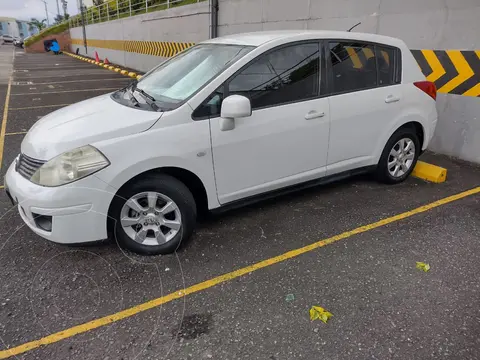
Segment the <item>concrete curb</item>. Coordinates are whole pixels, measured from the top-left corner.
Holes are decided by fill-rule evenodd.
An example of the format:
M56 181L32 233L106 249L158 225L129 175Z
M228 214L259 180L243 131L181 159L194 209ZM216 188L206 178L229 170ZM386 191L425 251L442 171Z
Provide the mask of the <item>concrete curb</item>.
M106 64L102 62L96 62L95 60L79 55L74 54L64 51L63 53L74 58L94 64L114 72L139 80L142 76L142 74L140 74L124 69L121 68L116 65L110 64Z
M416 166L412 173L412 176L431 182L436 183L442 183L446 181L447 174L447 170L438 166L420 161L418 161ZM97 65L107 69L138 80L143 76L134 72L130 72L115 65L105 64L102 62L95 62L94 60L78 55L65 52L65 54L81 60L89 62Z

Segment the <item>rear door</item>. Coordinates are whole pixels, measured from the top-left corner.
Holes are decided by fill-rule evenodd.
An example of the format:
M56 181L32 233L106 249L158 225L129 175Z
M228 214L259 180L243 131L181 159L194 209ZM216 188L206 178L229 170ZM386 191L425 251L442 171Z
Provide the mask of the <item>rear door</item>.
M380 139L392 123L401 109L402 95L399 49L377 44L347 40L332 40L326 42L327 62L330 95L329 99L331 116L330 144L327 165L327 175L375 164L377 155L375 152L379 141L385 141L389 139Z

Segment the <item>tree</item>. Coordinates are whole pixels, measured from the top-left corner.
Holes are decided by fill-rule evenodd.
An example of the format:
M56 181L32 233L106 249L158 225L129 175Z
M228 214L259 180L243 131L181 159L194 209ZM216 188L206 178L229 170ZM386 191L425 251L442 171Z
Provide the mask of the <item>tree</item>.
M34 18L33 17L29 23L31 26L35 27L40 31L46 27L46 19L44 19L40 21L38 19Z
M104 0L93 0L93 4L96 6L98 6L102 4L103 4Z
M57 24L62 23L64 21L69 19L69 15L67 14L64 16L59 14L57 15L56 15L54 19L56 25Z

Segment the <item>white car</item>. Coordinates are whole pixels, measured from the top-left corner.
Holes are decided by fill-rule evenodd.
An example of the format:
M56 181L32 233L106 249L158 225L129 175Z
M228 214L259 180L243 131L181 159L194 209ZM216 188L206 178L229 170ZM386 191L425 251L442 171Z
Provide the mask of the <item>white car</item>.
M3 41L3 43L13 43L14 39L11 35L5 34L1 36L1 37Z
M114 237L121 246L142 254L165 254L173 251L193 233L198 213L205 210L224 209L297 188L324 183L365 171L374 171L382 182L398 183L406 179L414 168L418 157L431 140L437 121L435 85L426 81L410 51L402 40L370 34L323 31L278 31L233 35L205 41L154 68L137 83L118 91L65 107L46 116L33 126L23 140L20 154L7 171L5 186L26 224L38 235L58 243L81 243Z

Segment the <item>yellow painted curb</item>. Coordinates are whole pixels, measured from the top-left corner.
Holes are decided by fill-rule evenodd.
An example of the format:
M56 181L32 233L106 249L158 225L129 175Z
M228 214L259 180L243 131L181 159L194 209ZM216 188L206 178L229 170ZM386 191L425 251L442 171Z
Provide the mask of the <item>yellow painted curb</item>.
M114 65L108 64L106 64L102 62L97 62L93 59L88 58L74 54L66 52L65 53L65 54L78 59L100 66L109 70L114 71L123 75L131 77L140 80L143 76L134 72L130 72L127 70L119 68Z
M412 173L412 176L428 181L436 183L442 183L446 181L447 173L447 169L431 164L422 161L418 161Z

